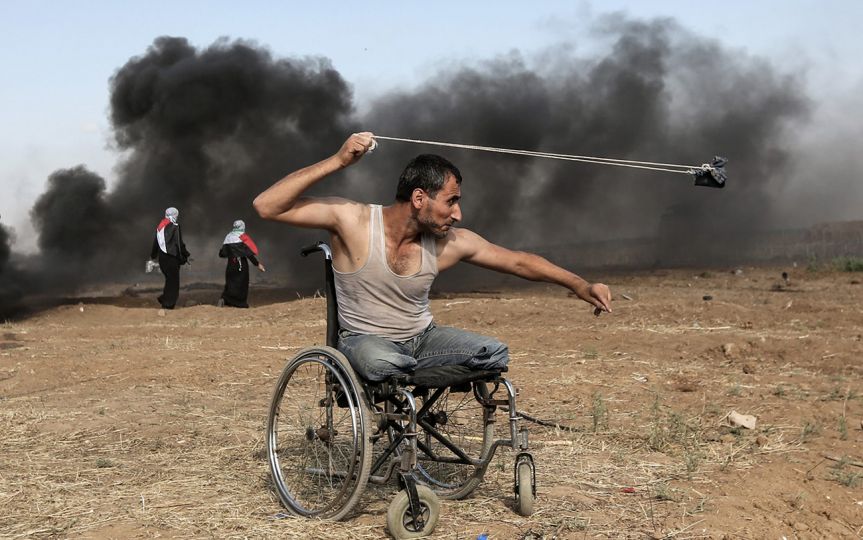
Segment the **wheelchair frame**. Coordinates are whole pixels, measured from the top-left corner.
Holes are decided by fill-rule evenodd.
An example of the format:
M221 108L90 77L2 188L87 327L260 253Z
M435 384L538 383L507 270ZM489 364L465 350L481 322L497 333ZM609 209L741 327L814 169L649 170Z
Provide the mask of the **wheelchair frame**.
M515 510L524 515L532 514L536 491L535 466L528 448L528 430L519 426L515 387L497 371L478 371L459 366L424 368L377 383L360 380L343 354L336 349L339 329L331 250L323 241L302 249L301 255L323 252L326 280L327 323L326 346L304 349L286 364L273 395L267 422L267 455L274 486L283 506L294 515L338 520L346 516L359 500L367 483L386 484L396 477L403 489L396 495L387 512L387 527L395 538L418 538L432 532L439 516L439 498L458 499L466 497L478 487L497 449L504 446L516 451L514 478ZM494 439L495 412L498 406L508 408L509 438ZM372 444L385 438L388 444L376 457ZM470 422L481 415L481 434L467 432L477 427ZM495 395L502 390L505 395L499 399ZM446 380L435 384L439 376Z

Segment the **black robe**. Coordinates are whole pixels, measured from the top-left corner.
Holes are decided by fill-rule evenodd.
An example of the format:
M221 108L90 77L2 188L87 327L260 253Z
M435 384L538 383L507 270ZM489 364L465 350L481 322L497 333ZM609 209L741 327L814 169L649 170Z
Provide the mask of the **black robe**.
M249 262L258 267L259 262L252 250L243 242L223 244L218 256L228 259L225 274L225 286L221 297L225 305L243 308L248 308L249 272Z
M179 267L187 262L190 254L182 240L179 226L169 222L164 229L165 244L168 254L162 251L154 234L150 258L154 259L158 258L160 270L165 277L163 292L157 299L163 309L174 309L179 295Z

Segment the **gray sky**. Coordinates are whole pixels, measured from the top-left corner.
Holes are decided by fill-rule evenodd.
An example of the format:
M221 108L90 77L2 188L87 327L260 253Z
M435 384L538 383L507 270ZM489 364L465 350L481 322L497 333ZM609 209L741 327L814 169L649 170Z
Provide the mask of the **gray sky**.
M28 212L53 170L84 164L111 182L119 154L112 149L108 113L109 77L132 57L143 54L156 36L167 35L187 37L193 45L206 46L223 36L253 40L279 56L325 56L354 88L356 106L362 109L369 99L387 90L415 86L448 64L476 62L517 50L529 58L550 47L571 46L588 52L591 46L587 26L598 15L618 10L636 18L668 17L745 55L765 57L789 72L804 72L811 97L816 101L816 118L812 132L798 135L814 147L824 146L824 160L855 160L856 156L829 156L830 140L863 135L857 111L863 89L863 46L858 25L863 18L863 2L786 0L665 1L541 2L421 2L369 1L364 3L247 1L145 1L69 0L64 2L0 0L2 84L0 88L0 156L0 217L18 233L17 251L28 251L34 246ZM826 185L809 184L786 196L803 200L823 189L847 189L857 178ZM863 209L837 209L838 218L863 219ZM808 176L818 176L818 162L810 159ZM391 134L411 138L420 134Z

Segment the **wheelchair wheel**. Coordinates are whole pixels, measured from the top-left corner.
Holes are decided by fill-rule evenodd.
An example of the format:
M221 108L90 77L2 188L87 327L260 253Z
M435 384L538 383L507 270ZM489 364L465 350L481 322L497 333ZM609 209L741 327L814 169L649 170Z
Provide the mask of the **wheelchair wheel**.
M429 395L421 400L421 406L425 407L430 403L428 412L419 423L417 479L428 486L442 499L456 500L466 497L481 483L489 457L494 435L494 422L486 421L484 408L477 398L488 398L488 390L485 382L476 382L469 386L449 388L431 391Z
M416 486L419 501L422 524L416 523L411 512L409 497L406 490L400 491L389 505L387 513L387 527L391 535L397 540L419 538L429 535L434 529L439 518L440 510L440 503L436 495L428 487L421 485Z
M533 514L535 497L533 491L533 475L530 464L526 462L518 462L516 472L516 511L523 516L529 516Z
M368 430L370 415L357 378L346 358L340 352L328 347L305 349L287 364L277 384L270 408L267 426L267 453L274 485L283 506L296 515L329 519L339 519L346 515L358 501L367 483L372 453Z

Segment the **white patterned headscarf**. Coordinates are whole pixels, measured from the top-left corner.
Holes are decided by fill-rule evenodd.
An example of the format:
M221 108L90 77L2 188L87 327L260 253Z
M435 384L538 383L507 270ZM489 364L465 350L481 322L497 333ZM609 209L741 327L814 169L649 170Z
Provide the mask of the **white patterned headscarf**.
M174 207L170 207L165 210L165 218L169 219L172 223L176 225L179 214L179 210Z
M225 237L224 244L228 244L242 242L241 236L245 231L245 224L243 220L237 220L233 222L233 223L231 232Z
M158 225L156 229L156 239L161 251L167 254L168 253L165 235L165 228L169 222L177 226L177 220L179 213L177 209L173 207L170 207L165 210L165 217Z

